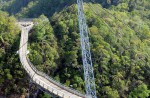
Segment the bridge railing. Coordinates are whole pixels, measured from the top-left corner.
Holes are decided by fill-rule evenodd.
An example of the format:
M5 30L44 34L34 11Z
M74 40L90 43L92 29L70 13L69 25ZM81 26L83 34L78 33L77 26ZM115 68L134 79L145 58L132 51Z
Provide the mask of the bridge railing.
M42 87L47 91L49 91L49 92L54 94L60 97L67 98L73 98L69 95L67 95L67 96L59 90L50 86L50 85L45 84L45 83L40 81L39 79L33 78L33 80L34 82Z
M54 88L49 85L48 85L43 82L42 82L38 79L34 78L35 73L36 73L38 72L37 71L35 67L33 65L29 66L32 67L33 71L35 71L37 72L35 72L34 73L29 70L28 69L25 65L23 60L21 59L20 58L21 64L22 62L24 69L28 72L26 73L30 74L30 76L34 82L48 91L52 92L50 93L55 93L55 94L60 96L61 97L66 97L65 94L58 90ZM68 98L71 98L70 94L69 96L68 94ZM32 63L31 62L31 64L32 64ZM31 74L32 73L34 74ZM55 92L56 91L58 92Z
M34 18L18 18L18 20L17 18L18 22L29 22L33 21Z
M47 75L47 74L44 73L37 70L32 63L30 61L29 58L26 56L26 59L27 59L28 63L32 69L35 73L38 74L39 76L46 78L49 81L56 85L59 87L71 93L72 93L79 96L85 98L85 94L82 94L81 92L78 92L77 90L75 90L66 86L57 81ZM48 89L47 88L50 88L50 86L45 84L44 85L46 85L48 87L44 89L50 90ZM34 75L30 77L33 79ZM61 93L59 90L56 89L55 90L59 91L59 93ZM26 70L28 70L27 68ZM37 83L37 81L35 81ZM39 82L38 84L40 84ZM54 90L54 89L52 88ZM30 74L30 73L29 73ZM37 80L37 79L36 79ZM40 82L40 81L39 81ZM64 95L63 96L64 96Z

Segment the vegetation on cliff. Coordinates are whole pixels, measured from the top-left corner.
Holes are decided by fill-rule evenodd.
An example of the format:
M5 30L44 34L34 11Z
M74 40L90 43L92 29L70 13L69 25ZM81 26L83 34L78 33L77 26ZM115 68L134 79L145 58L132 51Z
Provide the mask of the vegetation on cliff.
M29 57L31 61L35 66L39 70L44 72L58 81L66 85L83 92L85 91L81 51L80 44L80 38L78 26L77 11L77 7L74 3L77 1L73 0L32 0L28 1L21 0L17 3L18 0L0 0L1 1L5 1L1 7L1 10L6 11L11 15L15 16L8 16L5 12L0 12L0 73L0 95L18 94L22 94L27 93L28 87L28 81L26 73L22 67L19 60L18 55L15 54L19 47L20 36L20 31L16 24L16 19L13 17L29 17L35 18L34 21L35 24L33 28L30 32L29 37L28 48L30 52ZM98 98L104 97L102 98L146 98L150 96L150 1L148 0L94 0L97 2L94 4L88 2L91 0L87 0L86 4L84 4L85 13L89 30L90 43L94 70L97 93ZM17 4L19 8L14 8ZM102 8L105 7L106 9Z

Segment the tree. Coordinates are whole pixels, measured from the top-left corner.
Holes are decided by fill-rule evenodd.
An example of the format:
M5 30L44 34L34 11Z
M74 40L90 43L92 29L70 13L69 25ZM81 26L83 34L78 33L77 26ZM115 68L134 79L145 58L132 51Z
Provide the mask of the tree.
M147 86L147 85L143 83L136 88L134 88L134 90L129 94L129 98L134 98L132 97L136 98L140 98L138 97L142 98L146 98L150 96L150 91Z
M109 87L109 86L105 86L107 87L103 87L105 88L103 89L105 93L106 93L108 98L119 98L119 94L118 94L117 90L115 90Z

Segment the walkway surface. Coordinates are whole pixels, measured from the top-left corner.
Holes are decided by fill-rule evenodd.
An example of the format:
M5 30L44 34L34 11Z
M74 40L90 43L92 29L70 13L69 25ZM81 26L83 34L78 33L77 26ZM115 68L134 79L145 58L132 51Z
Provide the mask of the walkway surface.
M85 95L78 92L62 85L46 75L44 73L40 72L37 70L36 69L29 60L27 56L28 51L27 50L28 34L29 32L32 28L34 24L32 24L34 23L30 21L24 22L19 22L19 25L22 31L21 34L20 46L19 53L20 60L24 68L28 74L31 78L33 82L37 84L37 85L41 87L50 93L52 93L62 98L85 98Z

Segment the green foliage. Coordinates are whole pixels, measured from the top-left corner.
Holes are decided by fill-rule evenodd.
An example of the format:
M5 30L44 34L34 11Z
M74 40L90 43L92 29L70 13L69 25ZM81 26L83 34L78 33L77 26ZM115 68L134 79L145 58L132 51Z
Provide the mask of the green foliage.
M44 94L42 97L43 98L50 98L50 95L49 95L45 93Z
M106 11L98 4L90 4L99 16L96 15L86 3L84 6L88 26L90 32L89 34L95 78L97 93L97 98L135 98L139 97L144 98L149 97L150 81L150 22L150 4L149 0L94 0L98 3L102 4L102 6L108 8ZM72 5L64 9L65 4L71 5L75 0L35 0L37 1L31 0L24 5L22 5L23 2L19 1L19 8L13 8L18 0L8 0L1 8L8 11L13 14L19 17L39 17L33 20L35 24L29 35L29 40L28 47L30 51L29 57L32 63L40 70L46 73L67 86L72 87L82 92L85 92L83 72L81 49L80 48L80 38L78 26L77 11L76 5ZM6 13L0 11L0 48L0 69L0 83L2 86L2 94L15 93L26 92L26 90L20 90L20 87L27 87L20 83L16 83L16 78L22 81L22 77L24 77L24 73L19 62L18 56L13 53L19 48L14 46L19 46L19 37L18 35L19 31L15 25L14 26L15 20L13 17L9 17ZM108 14L109 11L112 15ZM10 84L7 87L6 84ZM44 98L48 95L44 95ZM120 20L124 22L120 22ZM115 17L111 16L114 15Z
M116 10L118 7L118 11L111 11L110 13L114 14L116 17L124 19L126 24L131 26L130 22L136 21L134 25L130 28L122 23L118 20L107 13L103 10L99 6L95 5L93 7L100 12L100 18L96 15L90 10L89 6L85 5L85 11L89 28L90 33L91 49L94 68L96 82L97 92L98 97L106 97L111 98L128 97L129 93L137 86L142 82L149 81L145 75L148 71L147 67L149 67L145 59L150 57L146 54L150 53L145 50L149 47L147 43L143 42L143 40L150 39L149 34L149 27L142 18L138 15L139 19L133 18L137 16L124 11L128 11L127 4L123 3L122 5L117 5ZM80 86L78 83L82 83L83 78L80 79L73 75L78 75L79 69L82 68L81 56L80 43L78 43L79 39L79 31L76 30L77 26L76 24L77 20L76 16L74 16L74 11L72 10L75 6L71 6L67 9L66 9L59 13L54 14L54 15L51 19L56 37L58 38L58 46L61 51L59 52L62 56L59 58L63 67L60 67L56 74L60 72L60 81L64 82L67 86L72 85L72 87L81 90L83 90L84 84ZM136 23L138 20L145 24L143 25ZM137 31L137 29L140 25L141 29ZM68 24L72 24L74 21L74 29L73 26ZM73 38L72 34L77 36ZM69 13L66 13L68 10L69 9ZM76 69L74 68L78 68L78 72ZM110 30L110 28L113 29L114 30ZM150 83L146 82L148 85ZM67 79L67 81L64 80Z
M146 84L142 84L140 85L136 88L134 88L134 90L130 93L129 98L140 98L138 97L142 98L146 98L150 96L150 91L147 86Z
M25 85L24 80L26 77L24 72L23 74L23 70L20 64L20 61L18 55L16 55L16 52L19 48L19 35L20 31L17 25L16 19L13 17L12 16L10 17L7 13L0 11L0 95L6 95L16 93L23 93L21 89L26 89Z
M108 86L106 86L106 88L105 86L103 90L106 92L108 98L119 98L119 94L118 94L117 90L114 90L112 89Z
M29 48L31 52L29 56L30 56L31 60L32 61L34 65L36 65L38 69L45 72L49 74L52 74L55 70L57 67L57 66L56 62L59 56L57 52L57 44L56 39L53 33L54 32L53 29L50 24L48 18L47 18L43 15L40 16L40 17L34 20L34 22L36 25L34 26L32 32L31 30L31 35L28 37L31 38L30 42L30 46ZM35 43L36 42L38 43Z

